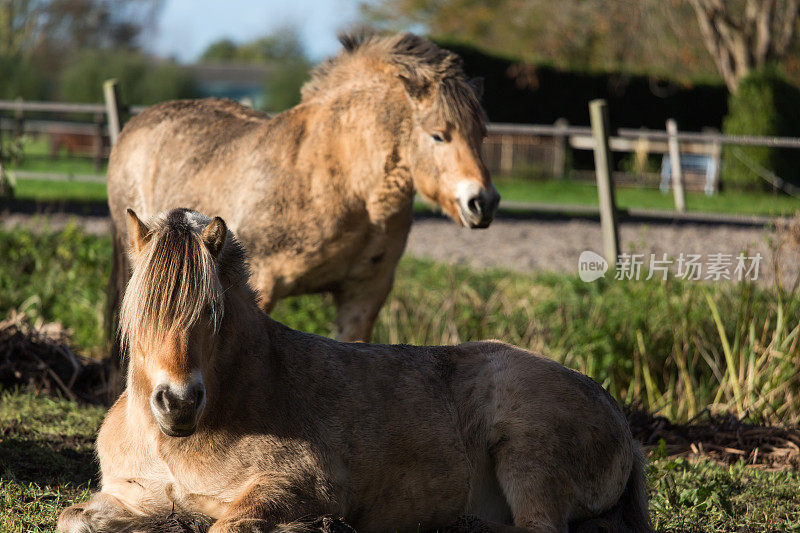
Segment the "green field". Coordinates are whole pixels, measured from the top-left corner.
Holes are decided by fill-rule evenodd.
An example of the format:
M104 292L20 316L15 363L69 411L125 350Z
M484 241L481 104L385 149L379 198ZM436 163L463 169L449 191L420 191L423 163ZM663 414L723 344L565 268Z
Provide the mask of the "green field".
M800 210L800 200L783 194L775 195L769 193L727 190L710 197L700 192L686 192L686 210L694 212L754 215L791 216ZM567 180L524 181L499 178L494 182L505 201L574 205L598 205L597 186L589 182L582 182ZM663 194L657 189L625 187L616 187L617 206L622 209L643 209L674 210L674 200L672 194Z
M493 180L505 201L573 206L598 205L597 188L593 183L562 179L538 180L509 178L500 176ZM754 215L789 216L800 211L800 200L786 195L734 190L727 190L710 197L698 192L686 192L687 210L697 212ZM43 201L66 200L104 202L106 198L105 186L101 183L62 182L38 180L19 179L17 183L16 198ZM25 145L26 156L20 164L7 164L9 171L21 170L71 174L97 174L90 158L72 158L62 157L52 160L47 157L48 149L43 140L29 140ZM618 187L616 191L617 205L623 209L643 209L674 210L672 194L663 194L657 189Z
M21 179L16 182L15 197L21 199L54 202L63 201L96 202L106 203L107 199L106 183L66 181L54 181L35 179Z
M95 169L91 156L77 155L70 157L63 147L56 158L51 158L48 142L44 137L34 138L23 136L21 144L12 142L8 137L4 135L3 142L6 158L10 153L23 153L22 159L14 158L5 164L11 170L21 170L43 172L75 174L105 174L106 169L105 165L99 170Z
M692 212L779 216L791 216L800 210L800 200L784 195L773 195L765 193L750 193L739 191L726 191L712 197L699 193L687 193L687 209ZM505 201L570 206L597 206L597 189L593 184L562 180L532 182L498 179L496 185ZM17 183L15 196L20 199L30 199L43 201L73 200L78 201L105 202L107 197L105 185L101 183L86 183L71 181L55 181L20 179ZM622 209L641 209L674 210L672 195L663 195L656 189L618 188L616 192L618 206Z
M637 402L674 420L688 420L706 408L795 425L800 419L800 385L795 377L800 359L800 299L795 295L749 285L646 281L582 283L576 277L550 274L518 274L500 270L478 271L407 258L400 265L394 290L379 317L374 336L377 342L439 344L494 337L544 353L601 381L621 402ZM4 391L0 397L0 530L21 531L49 530L58 511L71 499L85 497L92 482L91 442L103 410L29 395L23 391ZM77 351L101 355L103 292L109 269L110 244L108 238L91 237L72 227L62 232L40 234L0 231L0 316L19 308L32 319L56 320L73 329ZM769 473L741 465L727 467L657 457L651 464L652 509L660 531L741 531L800 530L800 480L796 471ZM330 335L333 313L329 298L308 296L281 301L273 316L295 328Z

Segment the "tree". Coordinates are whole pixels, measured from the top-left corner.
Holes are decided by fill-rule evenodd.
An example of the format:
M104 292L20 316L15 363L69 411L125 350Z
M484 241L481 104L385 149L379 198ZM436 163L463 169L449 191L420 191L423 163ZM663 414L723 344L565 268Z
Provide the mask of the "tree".
M199 60L209 62L226 62L270 65L270 71L264 81L265 109L269 111L281 111L298 103L300 99L300 88L307 78L312 65L306 53L296 29L292 27L283 27L266 36L238 45L228 38L217 41L208 46Z
M269 64L276 61L294 61L300 59L307 60L304 48L296 29L292 27L284 27L278 29L266 36L238 45L228 38L223 38L209 45L200 57L200 61L215 62L231 62L263 64Z
M235 61L238 49L237 45L230 38L225 38L217 41L208 46L201 56L199 61L204 62L214 63L221 62L230 62Z
M21 56L23 51L27 48L35 32L38 18L42 11L42 3L35 0L0 0L0 57L16 57Z
M800 0L688 0L695 12L705 45L715 62L720 74L731 92L735 92L740 83L749 73L763 68L771 63L781 62L789 52L796 36L796 29Z
M547 63L559 68L586 71L597 70L679 74L686 78L713 74L716 69L704 50L691 6L682 1L662 0L534 0L497 0L490 2L479 0L383 0L362 3L362 11L370 21L380 26L395 29L421 26L435 39L468 44L488 52L529 63Z
M72 57L62 70L59 79L59 96L63 101L78 102L95 102L103 100L102 87L103 81L110 78L118 78L120 85L120 90L123 101L129 104L149 105L162 101L183 98L192 98L197 96L197 90L193 79L185 70L174 64L168 62L156 63L140 53L122 50L86 50Z
M0 0L0 57L13 58L31 58L47 70L57 71L66 58L80 50L119 48L130 50L138 49L140 38L145 31L153 27L163 0Z

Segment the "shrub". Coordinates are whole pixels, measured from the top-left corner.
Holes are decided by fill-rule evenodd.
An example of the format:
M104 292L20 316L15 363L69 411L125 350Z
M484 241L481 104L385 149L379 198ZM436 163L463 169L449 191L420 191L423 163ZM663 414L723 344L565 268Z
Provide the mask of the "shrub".
M10 100L21 97L27 100L41 100L47 98L45 77L40 67L29 61L23 60L18 57L8 57L0 56L0 99Z
M190 75L172 63L155 64L143 55L134 53L115 51L88 51L78 56L65 67L59 79L59 93L62 100L73 102L99 102L103 100L102 87L103 80L116 77L120 83L121 97L124 103L147 105L161 101L182 98L197 97L194 81Z
M294 59L275 62L272 70L265 80L264 85L266 99L264 107L266 111L278 112L292 107L300 102L300 90L302 86L309 77L311 66L309 62L303 59Z
M729 99L729 112L723 123L723 132L727 134L778 136L800 136L800 89L786 81L777 70L770 68L752 74L744 79ZM800 150L753 146L732 146L726 146L724 151L723 184L752 189L771 186L752 169L761 167L792 183L800 183Z

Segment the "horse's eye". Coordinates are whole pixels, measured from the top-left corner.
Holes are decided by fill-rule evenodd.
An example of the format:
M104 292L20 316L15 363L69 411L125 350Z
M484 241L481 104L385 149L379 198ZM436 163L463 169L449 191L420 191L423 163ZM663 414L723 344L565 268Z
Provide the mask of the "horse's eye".
M435 133L431 135L431 136L434 141L438 143L444 142L444 139L440 134L436 133Z

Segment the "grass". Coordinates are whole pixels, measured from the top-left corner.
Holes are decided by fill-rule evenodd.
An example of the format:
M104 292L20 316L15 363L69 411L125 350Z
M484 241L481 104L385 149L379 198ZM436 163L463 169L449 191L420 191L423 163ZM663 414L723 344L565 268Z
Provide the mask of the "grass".
M700 192L686 192L686 203L688 212L699 212L752 215L791 216L800 210L800 199L784 195L775 195L763 192L752 192L736 190L727 190L710 197ZM528 181L498 178L495 183L504 200L509 201L572 205L598 205L597 187L593 183L554 179L541 181ZM674 202L672 194L662 194L658 189L651 189L627 187L616 187L616 198L618 207L624 209L645 209L674 210Z
M43 172L75 174L105 174L106 170L105 164L100 170L95 169L91 156L77 156L69 157L65 150L61 150L56 159L50 158L50 151L48 141L43 137L33 138L26 136L22 137L20 151L20 143L16 143L5 136L3 140L3 146L16 154L23 153L23 157L13 160L6 165L9 170L21 170Z
M600 280L589 285L569 275L513 273L501 270L477 271L405 257L399 267L395 287L376 324L374 340L391 343L440 344L495 337L546 354L599 380L622 402L639 400L648 408L676 420L687 420L704 409L734 412L751 419L796 424L800 421L800 386L796 369L800 363L800 296L780 289L728 283L700 284L671 279L666 282ZM68 500L85 498L92 483L91 441L103 412L96 408L33 397L22 391L0 394L0 503L0 531L45 530ZM13 308L24 308L30 316L58 320L74 330L78 349L100 355L103 346L101 322L110 257L110 239L87 236L72 226L59 233L32 234L26 231L0 231L0 317ZM796 472L764 472L738 465L728 467L660 458L651 463L652 508L660 531L800 530L800 481ZM334 312L329 297L305 296L281 301L272 316L296 328L329 336Z
M11 308L17 308L50 322L60 321L73 330L73 339L78 348L88 352L97 353L102 344L103 332L102 326L105 300L104 291L110 272L111 242L109 238L97 238L81 232L74 226L70 226L63 231L56 233L34 233L26 231L0 231L0 316L5 316Z
M105 203L107 199L106 183L66 181L57 181L33 179L16 180L15 197L21 199L26 199L46 202L51 201L65 201L98 202Z
M800 210L800 200L789 196L764 193L751 193L740 191L725 191L711 197L701 193L687 192L687 209L691 212L776 216L791 216ZM494 181L505 201L569 205L597 205L597 189L593 184L570 181L551 180L540 182L528 182L500 179ZM30 199L40 201L54 201L65 200L96 202L106 202L107 196L105 184L71 181L25 180L17 180L15 196L20 199ZM617 205L622 209L643 209L674 210L672 195L664 195L655 189L620 188L616 190Z
M800 423L800 380L794 371L800 363L800 296L780 289L721 282L704 284L679 280L619 281L604 278L593 283L582 283L576 276L547 273L522 274L499 270L478 271L405 257L399 266L394 290L380 314L372 337L379 343L446 344L494 337L542 353L599 380L620 402L642 401L645 408L677 420L687 420L706 408L783 423ZM105 285L110 267L110 239L89 236L71 226L59 233L32 234L26 231L0 232L0 316L20 306L32 316L60 322L74 330L75 343L81 350L100 354L103 345L102 324ZM280 301L272 316L294 328L330 336L335 313L329 297L311 295Z
M52 531L58 515L67 505L87 499L92 490L97 490L97 467L93 455L93 441L104 413L101 408L35 396L22 390L0 390L0 426L3 430L0 446L0 532ZM739 464L729 467L706 462L691 463L681 459L654 458L649 467L649 481L651 488L651 511L658 530L666 532L704 531L800 531L800 503L796 496L800 490L800 476L794 471L765 472Z
M68 401L37 397L23 391L0 390L0 426L2 433L0 444L0 531L13 532L52 531L56 519L61 510L73 501L87 498L91 489L96 488L97 467L93 455L95 435L105 413L101 407L81 405Z
M754 215L789 216L800 210L800 199L762 192L727 190L710 197L698 192L686 192L687 210L697 212ZM597 190L593 183L557 179L541 180L517 179L499 176L494 181L504 200L515 202L528 202L561 205L598 205ZM105 184L70 181L58 182L54 181L21 179L17 181L16 198L43 201L67 200L105 202L107 198ZM49 159L49 149L44 139L27 139L24 143L25 156L20 164L7 164L9 171L20 170L76 174L104 174L105 168L97 173L90 158L73 158L63 157L53 160ZM616 191L617 205L624 209L647 209L674 210L672 194L663 194L656 189L618 187Z
M6 163L6 168L13 177L15 171L29 171L68 174L105 174L106 170L105 164L100 171L95 169L92 160L86 157L68 157L63 149L57 159L50 159L48 142L43 138L34 139L23 136L23 150L25 155L22 159ZM105 183L70 181L58 181L38 179L16 179L15 198L42 201L75 201L106 202L107 198ZM4 147L9 147L14 151L15 145L7 137L4 141Z
M650 508L656 529L661 532L772 531L800 531L800 501L796 498L800 487L800 473L790 470L769 472L752 468L740 463L730 466L722 466L705 461L691 463L683 459L654 458L650 463L649 478L651 493Z

